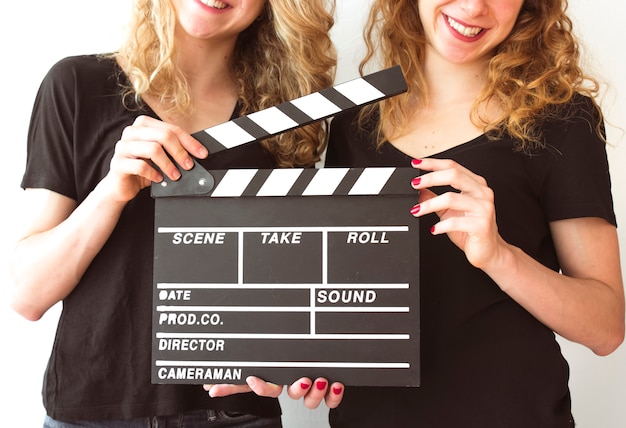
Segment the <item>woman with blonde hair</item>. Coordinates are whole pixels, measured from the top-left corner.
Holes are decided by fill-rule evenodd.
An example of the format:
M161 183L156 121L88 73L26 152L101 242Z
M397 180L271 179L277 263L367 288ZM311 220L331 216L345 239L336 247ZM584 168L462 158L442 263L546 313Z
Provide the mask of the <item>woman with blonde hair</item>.
M281 427L278 397L282 388L251 378L250 385L238 386L235 391L216 384L208 393L199 385L151 384L151 337L154 203L148 187L166 176L174 180L193 165L193 157L206 169L308 167L317 162L326 142L326 128L320 123L274 138L210 155L190 134L247 113L252 112L331 86L336 61L329 36L334 4L323 0L134 0L127 39L114 54L83 55L65 58L53 66L43 81L35 101L28 137L28 158L22 185L24 189L23 229L12 253L11 270L16 285L11 306L26 319L38 320L57 302L64 304L45 378L43 392L47 427L140 427L163 426L206 427ZM327 390L305 387L299 381L300 395L314 394L319 401Z
M416 388L346 388L342 403L329 415L332 427L574 427L568 383L569 370L555 337L556 333L601 355L611 354L624 339L624 296L602 114L595 100L599 83L581 69L578 42L573 34L565 0L374 0L366 31L368 52L361 70L375 58L384 66L400 64L410 86L407 94L333 119L325 166L414 166L417 174L411 185L420 192L415 206L407 208L407 213L420 218L421 386Z

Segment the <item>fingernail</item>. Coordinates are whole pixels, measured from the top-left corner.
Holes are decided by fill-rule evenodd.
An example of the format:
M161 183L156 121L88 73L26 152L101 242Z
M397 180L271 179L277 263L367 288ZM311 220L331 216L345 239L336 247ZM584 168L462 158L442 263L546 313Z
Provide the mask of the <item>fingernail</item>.
M202 158L207 157L209 153L207 149L203 147L204 148L200 148L198 152L198 157Z
M421 177L417 177L412 180L412 185L415 187L419 186L421 182Z
M187 159L186 161L185 159L184 165L185 169L189 170L190 169L194 166L194 163L192 159Z
M340 387L333 387L332 389L333 393L337 395L341 394L341 393L343 389Z
M416 215L420 212L421 208L421 205L419 204L413 207L410 212L411 212L412 215Z
M431 234L434 234L435 232L435 226L432 226L430 229Z
M310 386L309 384L302 382L304 383L300 383L300 387L305 390L309 388Z
M422 162L422 160L420 159L414 159L411 161L411 165L415 167L420 165Z
M316 387L318 390L322 390L326 388L327 383L322 381L318 381L317 383L316 381Z

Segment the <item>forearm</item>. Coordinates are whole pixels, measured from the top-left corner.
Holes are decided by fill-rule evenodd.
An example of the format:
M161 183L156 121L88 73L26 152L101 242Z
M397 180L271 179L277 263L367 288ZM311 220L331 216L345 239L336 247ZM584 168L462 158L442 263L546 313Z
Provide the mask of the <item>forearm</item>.
M37 320L51 307L71 293L92 261L109 237L116 224L125 203L114 200L107 194L106 187L100 184L84 201L63 220L49 229L28 235L19 241L15 247L11 259L11 272L15 286L11 306L26 319Z
M505 245L498 262L485 269L486 273L508 294L523 307L544 324L566 339L585 345L599 355L609 354L622 342L624 334L624 298L620 285L616 287L597 279L570 276L556 272L540 264L518 248L509 245ZM615 257L612 252L607 252L606 257ZM619 266L619 259L609 264Z

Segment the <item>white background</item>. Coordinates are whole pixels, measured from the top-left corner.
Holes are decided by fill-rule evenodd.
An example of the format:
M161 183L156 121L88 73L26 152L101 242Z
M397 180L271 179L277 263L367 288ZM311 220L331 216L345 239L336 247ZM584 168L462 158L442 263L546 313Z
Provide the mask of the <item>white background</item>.
M44 413L40 394L43 373L53 339L59 310L58 306L49 311L39 322L33 323L23 320L9 310L6 303L11 285L6 270L9 242L19 215L14 208L21 191L19 185L24 166L26 133L33 100L41 79L52 64L64 56L115 50L119 43L129 9L130 1L116 0L97 3L82 0L67 0L47 1L4 1L0 7L3 23L0 27L0 51L3 57L0 69L0 80L3 84L0 106L1 141L3 164L0 170L0 182L3 192L0 250L0 303L0 375L3 398L0 402L0 412L3 427L20 428L41 427ZM623 45L623 20L626 15L626 4L620 0L605 0L601 2L571 0L571 9L576 32L584 41L584 54L593 70L607 82L602 103L608 121L609 153L618 225L626 226L626 171L621 165L626 165L626 155L624 131L626 127L626 58ZM626 428L626 344L608 357L597 357L581 346L560 340L571 367L571 385L574 415L579 428ZM337 0L337 23L333 32L340 56L337 83L357 76L356 66L362 52L361 27L370 0ZM297 402L283 399L285 428L326 427L326 410L323 406L315 411L310 411ZM626 267L626 233L623 227L620 232L622 266Z

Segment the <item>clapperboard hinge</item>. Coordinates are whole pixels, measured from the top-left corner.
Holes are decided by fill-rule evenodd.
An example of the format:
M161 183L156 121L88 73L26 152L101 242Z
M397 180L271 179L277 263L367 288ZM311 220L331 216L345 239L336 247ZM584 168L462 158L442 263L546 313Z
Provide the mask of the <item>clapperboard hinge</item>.
M193 134L212 154L245 144L256 142L330 117L349 109L370 104L407 92L407 86L400 66L394 66L293 100L234 119ZM213 176L196 161L192 169L184 172L179 180L175 181L165 178L161 183L153 183L151 190L153 197L160 197L194 195L207 195L216 188L216 180Z

